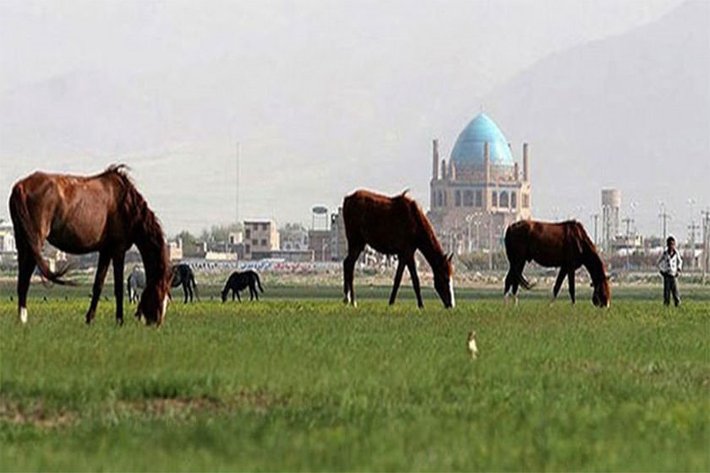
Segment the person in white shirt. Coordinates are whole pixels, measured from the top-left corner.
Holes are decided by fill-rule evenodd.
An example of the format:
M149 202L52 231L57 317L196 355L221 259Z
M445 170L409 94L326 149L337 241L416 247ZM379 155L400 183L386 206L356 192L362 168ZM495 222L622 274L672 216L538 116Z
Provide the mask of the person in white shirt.
M658 262L658 267L663 278L664 284L664 305L670 305L670 299L672 295L675 306L680 305L680 299L677 286L677 278L682 270L682 260L679 253L676 249L674 236L667 237L667 248L661 256Z

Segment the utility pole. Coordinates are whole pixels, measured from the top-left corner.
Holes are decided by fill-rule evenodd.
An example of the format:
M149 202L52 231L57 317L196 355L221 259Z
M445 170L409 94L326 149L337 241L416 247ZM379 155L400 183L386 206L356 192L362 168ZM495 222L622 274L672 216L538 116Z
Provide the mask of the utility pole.
M701 211L702 218L703 238L703 254L702 283L704 284L706 281L707 275L710 265L710 209L705 209L707 210Z
M241 147L241 143L237 141L236 146L236 167L235 176L236 180L235 193L235 223L239 224L239 209L240 175L240 163Z
M665 241L667 237L667 221L671 219L671 215L666 212L665 208L662 204L661 207L661 212L659 215L660 220L661 218L662 226L662 230L663 240Z
M691 221L691 224L687 227L689 231L689 243L691 251L691 255L690 262L691 269L695 269L695 232L701 227L693 221Z
M493 266L493 223L492 212L488 212L488 227L489 233L488 237L489 261L489 270L491 270L492 272Z
M595 213L590 216L593 218L594 226L594 244L598 246L598 227L599 213Z
M626 230L625 234L627 238L627 239L631 237L630 226L634 221L634 219L632 218L626 217L628 218L624 218L622 221L626 226Z

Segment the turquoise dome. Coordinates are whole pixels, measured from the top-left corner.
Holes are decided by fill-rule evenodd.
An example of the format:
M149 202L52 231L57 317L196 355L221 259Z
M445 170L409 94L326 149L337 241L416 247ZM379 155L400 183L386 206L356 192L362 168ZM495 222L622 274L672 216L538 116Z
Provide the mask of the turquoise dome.
M454 146L451 156L455 164L469 166L482 166L484 162L484 143L489 142L489 155L491 164L513 166L514 162L507 140L497 125L484 113L479 113L466 127L460 134Z

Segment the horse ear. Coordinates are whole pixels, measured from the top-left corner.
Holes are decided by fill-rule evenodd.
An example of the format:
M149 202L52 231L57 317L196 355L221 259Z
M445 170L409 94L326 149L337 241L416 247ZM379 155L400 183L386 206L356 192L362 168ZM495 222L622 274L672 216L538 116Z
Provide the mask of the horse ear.
M453 259L453 255L454 256L453 252L448 255L447 256L447 260L450 264Z

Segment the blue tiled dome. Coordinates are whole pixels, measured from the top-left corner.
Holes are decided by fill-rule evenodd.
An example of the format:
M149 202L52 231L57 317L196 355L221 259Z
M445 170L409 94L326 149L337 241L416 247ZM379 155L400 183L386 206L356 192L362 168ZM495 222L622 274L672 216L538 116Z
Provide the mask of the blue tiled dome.
M489 142L489 155L491 164L513 166L514 162L506 138L496 124L485 113L479 113L466 127L459 135L450 156L457 165L474 166L482 166L484 161L484 143Z

